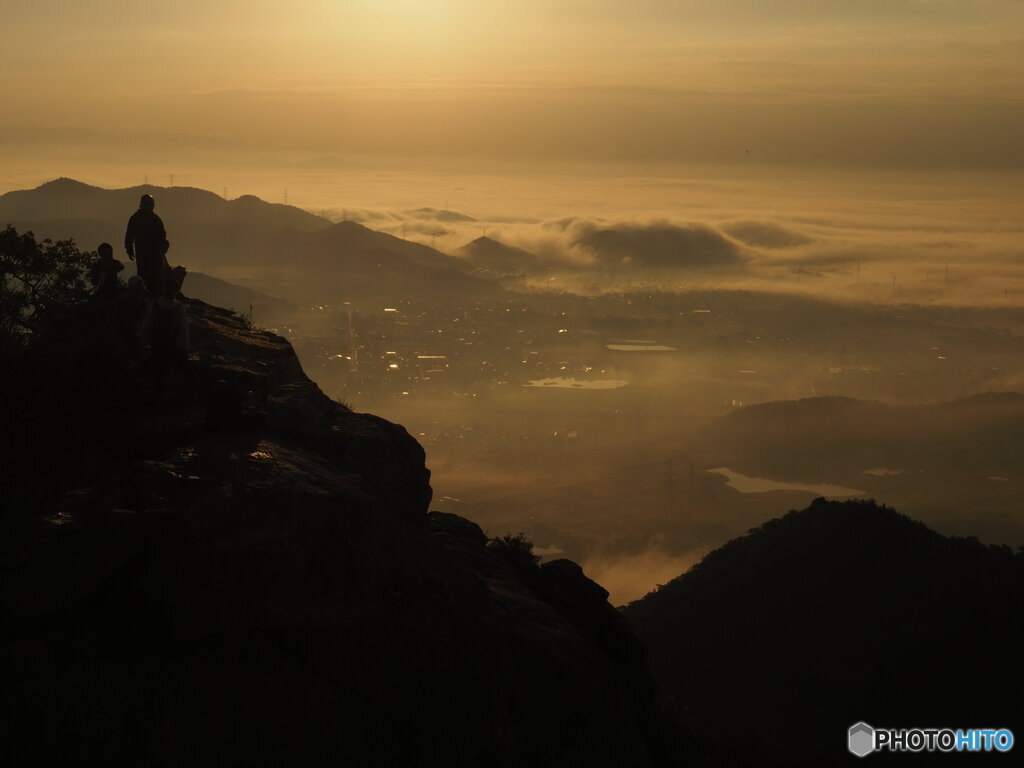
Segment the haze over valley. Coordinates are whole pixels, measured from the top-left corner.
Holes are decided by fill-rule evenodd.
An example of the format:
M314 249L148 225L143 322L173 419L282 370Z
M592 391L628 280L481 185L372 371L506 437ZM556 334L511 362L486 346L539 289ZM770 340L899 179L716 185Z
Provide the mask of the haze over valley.
M878 223L838 262L820 226L785 219L749 218L745 210L723 220L562 218L540 222L485 220L461 211L423 206L385 213L354 205L339 219L250 196L230 199L199 189L147 187L107 190L64 179L0 197L0 218L44 237L74 237L84 245L118 238L124 213L143 190L155 194L172 243L169 259L193 269L185 292L234 309L291 340L305 369L329 396L405 425L427 450L436 508L474 519L492 535L521 531L533 538L540 554L575 558L621 604L678 575L711 549L767 519L819 496L876 498L948 532L1016 546L1020 542L1021 422L1024 386L1024 309L1017 301L1008 232L1004 262L977 243L971 263L948 248L929 261L927 247L882 257L885 232ZM915 226L955 227L932 218ZM924 211L940 204L926 199L916 204Z
M5 0L0 65L0 607L1 743L16 765L493 767L531 765L811 768L905 764L899 750L979 752L996 764L1024 733L1020 689L1024 591L1024 6L1022 0L281 0Z

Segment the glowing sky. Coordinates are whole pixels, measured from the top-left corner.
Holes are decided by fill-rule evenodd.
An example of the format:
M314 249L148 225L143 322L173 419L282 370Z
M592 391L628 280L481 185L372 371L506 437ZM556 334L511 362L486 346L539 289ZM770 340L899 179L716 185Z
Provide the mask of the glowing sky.
M717 163L745 162L1006 169L1024 166L1024 1L1014 0L519 0L515 3L493 0L181 0L159 4L123 0L5 0L0 80L6 106L0 125L41 129L65 127L123 134L186 134L199 139L303 151L466 157Z

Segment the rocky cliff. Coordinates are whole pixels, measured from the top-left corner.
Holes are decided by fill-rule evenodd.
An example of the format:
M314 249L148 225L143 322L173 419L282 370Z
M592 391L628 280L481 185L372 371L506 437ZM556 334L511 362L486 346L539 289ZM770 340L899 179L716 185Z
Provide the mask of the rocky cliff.
M376 765L443 766L680 764L655 706L641 646L601 590L568 560L538 565L512 551L493 546L474 522L428 511L431 494L423 449L402 427L331 401L305 376L289 343L274 334L253 330L231 313L194 301L188 303L193 349L187 369L158 371L112 350L107 323L88 307L72 311L3 375L0 513L0 660L6 716L0 723L0 744L13 765Z

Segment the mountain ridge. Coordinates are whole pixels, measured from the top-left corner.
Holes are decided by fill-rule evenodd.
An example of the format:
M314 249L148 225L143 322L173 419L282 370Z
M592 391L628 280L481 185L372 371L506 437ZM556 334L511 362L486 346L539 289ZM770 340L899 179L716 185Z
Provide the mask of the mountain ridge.
M531 267L535 267L538 262L536 255L523 249L508 245L485 235L473 240L460 248L457 252L478 270L490 271L503 276L522 275Z
M859 720L892 727L974 727L977 722L1001 722L1017 731L1024 712L1010 694L1022 682L1016 658L1024 636L1020 613L999 607L1019 604L1024 594L1024 550L982 545L975 539L944 536L890 508L861 500L839 502L819 499L803 510L793 510L714 550L690 570L625 608L624 613L649 650L657 679L690 715L696 729L742 765L852 765L856 760L845 751L845 730ZM956 674L957 658L983 658L1008 674L999 678ZM800 738L778 738L779 730L800 722Z
M72 239L88 250L105 241L120 251L126 223L143 193L156 197L156 211L163 219L171 246L167 260L228 280L241 268L250 273L245 286L298 303L331 304L339 300L397 301L403 298L443 296L469 300L500 293L498 284L466 273L465 262L424 245L348 222L336 223L293 206L267 202L249 194L229 200L199 188L142 185L112 191L62 177L30 190L19 190L0 195L0 223L35 232L37 238Z

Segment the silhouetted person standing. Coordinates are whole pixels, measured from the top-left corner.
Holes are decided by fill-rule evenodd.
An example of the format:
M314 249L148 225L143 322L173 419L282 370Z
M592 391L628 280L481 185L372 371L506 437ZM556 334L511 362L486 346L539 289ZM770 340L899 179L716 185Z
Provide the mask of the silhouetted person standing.
M125 238L125 249L130 259L137 262L138 275L144 280L148 294L152 300L156 300L164 295L163 287L167 242L165 229L162 220L154 213L155 201L151 195L145 193L140 200L139 209L129 218Z

